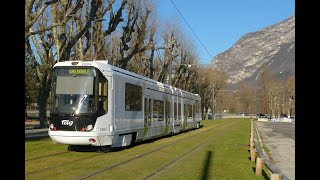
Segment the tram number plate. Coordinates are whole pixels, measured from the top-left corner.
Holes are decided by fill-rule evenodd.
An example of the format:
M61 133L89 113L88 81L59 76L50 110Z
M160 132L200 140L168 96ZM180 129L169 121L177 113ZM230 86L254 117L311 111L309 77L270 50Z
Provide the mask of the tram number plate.
M105 128L100 128L100 131L107 131L107 129Z

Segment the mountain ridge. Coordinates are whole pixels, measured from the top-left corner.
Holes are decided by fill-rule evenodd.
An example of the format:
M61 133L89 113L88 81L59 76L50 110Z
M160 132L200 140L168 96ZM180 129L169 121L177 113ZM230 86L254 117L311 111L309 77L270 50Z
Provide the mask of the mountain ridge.
M234 85L244 81L256 81L262 69L265 67L269 68L273 74L282 73L283 77L281 78L287 78L295 75L295 15L293 15L280 22L257 31L245 34L229 49L215 56L212 61L212 67L215 68L226 71L229 76L228 83Z

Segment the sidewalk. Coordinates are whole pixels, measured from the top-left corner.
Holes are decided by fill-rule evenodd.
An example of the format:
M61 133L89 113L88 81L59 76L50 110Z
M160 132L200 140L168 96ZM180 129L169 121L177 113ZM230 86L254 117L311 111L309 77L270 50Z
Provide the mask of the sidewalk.
M267 150L266 155L271 163L276 166L291 180L295 180L295 123L287 122L255 122L263 145Z

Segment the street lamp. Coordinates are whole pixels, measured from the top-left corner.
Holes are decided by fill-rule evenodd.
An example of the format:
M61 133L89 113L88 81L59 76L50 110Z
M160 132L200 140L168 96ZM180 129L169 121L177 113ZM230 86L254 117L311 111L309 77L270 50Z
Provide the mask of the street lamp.
M104 21L107 19L98 19L91 21L91 48L90 46L91 52L91 59L93 62L93 52L94 54L93 47L93 26L94 22Z

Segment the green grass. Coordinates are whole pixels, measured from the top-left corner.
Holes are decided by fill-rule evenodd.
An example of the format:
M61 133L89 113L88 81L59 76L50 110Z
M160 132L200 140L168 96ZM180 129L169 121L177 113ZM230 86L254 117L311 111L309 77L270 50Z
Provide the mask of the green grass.
M120 162L139 156L149 151L158 149L166 145L173 143L173 144L156 152L150 154L139 159L133 160L123 165L90 178L91 179L143 179L180 156L189 153L158 173L153 179L267 179L269 175L258 177L254 174L255 163L250 161L249 143L250 133L250 119L225 119L223 120L204 120L202 128L166 138L161 139L148 143L141 144L131 148L119 151L106 153L86 152L72 152L40 159L31 160L25 162L26 174L26 179L77 179ZM50 139L26 141L26 159L29 159L38 157L67 151L67 146L63 145L53 144ZM71 162L80 158L82 161ZM223 134L219 134L222 130L226 130ZM231 127L227 127L234 123L236 124ZM266 167L263 171L267 172ZM210 140L203 144L206 140ZM223 124L228 122L230 124Z
M219 137L214 139L204 146L198 149L191 155L187 157L166 171L162 173L163 174L155 179L226 179L268 179L268 170L264 167L265 176L257 177L254 173L253 168L255 168L255 164L249 160L250 155L249 151L248 140L250 129L250 120L237 120L240 122L228 130L228 133L224 134Z

